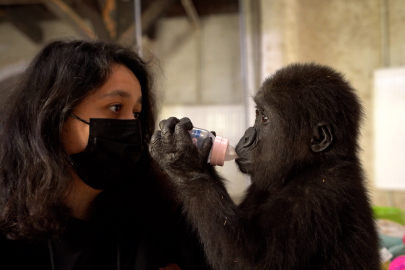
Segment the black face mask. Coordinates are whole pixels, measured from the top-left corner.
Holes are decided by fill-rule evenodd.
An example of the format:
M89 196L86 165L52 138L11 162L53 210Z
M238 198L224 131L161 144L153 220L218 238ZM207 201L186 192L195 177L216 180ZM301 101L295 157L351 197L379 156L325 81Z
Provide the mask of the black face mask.
M73 162L74 169L80 178L89 186L95 189L102 190L107 189L114 186L121 185L127 182L135 180L135 171L143 150L140 120L136 119L132 120L107 119L91 118L89 123L71 113L71 116L89 125L90 127L88 144L84 151L70 156Z

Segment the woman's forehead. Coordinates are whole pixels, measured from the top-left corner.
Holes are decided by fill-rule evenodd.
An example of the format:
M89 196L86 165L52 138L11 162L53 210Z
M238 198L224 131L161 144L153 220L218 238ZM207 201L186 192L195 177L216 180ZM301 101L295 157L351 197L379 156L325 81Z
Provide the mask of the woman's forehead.
M116 64L117 65L112 66L110 75L106 82L95 92L93 93L95 98L100 99L115 97L128 98L132 98L138 100L142 96L141 87L139 81L132 71L125 66Z

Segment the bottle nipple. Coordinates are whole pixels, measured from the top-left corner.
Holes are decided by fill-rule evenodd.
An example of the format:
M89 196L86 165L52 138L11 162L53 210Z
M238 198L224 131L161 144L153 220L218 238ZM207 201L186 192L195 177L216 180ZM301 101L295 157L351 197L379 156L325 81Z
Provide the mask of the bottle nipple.
M228 145L227 151L225 157L225 161L228 161L233 160L239 157L236 152L234 147L230 145Z

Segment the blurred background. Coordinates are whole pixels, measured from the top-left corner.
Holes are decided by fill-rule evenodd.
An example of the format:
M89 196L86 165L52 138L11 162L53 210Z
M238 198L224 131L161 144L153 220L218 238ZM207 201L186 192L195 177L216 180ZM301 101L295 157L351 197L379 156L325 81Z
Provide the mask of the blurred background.
M405 142L405 4L402 0L166 0L0 0L0 105L22 71L44 44L57 38L74 39L79 38L91 40L98 39L122 44L138 50L153 67L160 104L160 120L170 116L189 117L195 126L215 131L219 135L230 139L230 143L235 146L245 129L254 122L254 105L251 98L265 78L281 67L294 62L315 62L331 66L344 74L357 91L363 103L366 117L362 128L361 155L373 204L381 206L395 206L405 209ZM219 171L230 180L228 187L235 201L239 201L250 180L238 172L234 162L228 162Z

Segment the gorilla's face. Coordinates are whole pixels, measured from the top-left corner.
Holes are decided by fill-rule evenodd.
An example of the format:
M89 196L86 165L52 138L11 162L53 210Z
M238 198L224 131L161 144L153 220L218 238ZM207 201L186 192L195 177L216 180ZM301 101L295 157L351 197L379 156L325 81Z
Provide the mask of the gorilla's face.
M253 181L258 178L284 179L292 168L299 166L314 156L314 153L322 152L330 147L334 137L332 127L328 121L320 121L310 126L302 115L307 112L295 107L284 103L286 99L282 100L279 95L271 91L271 88L264 85L255 97L256 107L256 117L254 126L247 129L244 135L240 140L236 147L236 151L240 158L236 159L238 165L241 172L251 175Z
M246 174L252 173L252 168L254 164L252 162L252 153L257 146L258 142L258 133L255 127L249 127L246 131L244 135L240 140L236 147L236 151L239 157L235 160L239 167L242 173L248 173Z
M244 135L240 140L236 147L236 151L240 158L236 159L236 162L242 172L254 176L259 170L262 174L267 172L263 169L272 165L272 161L276 161L275 158L279 148L280 138L282 138L282 130L280 130L278 122L279 120L269 106L266 106L262 90L255 97L257 106L256 107L256 114L255 125L247 129Z

